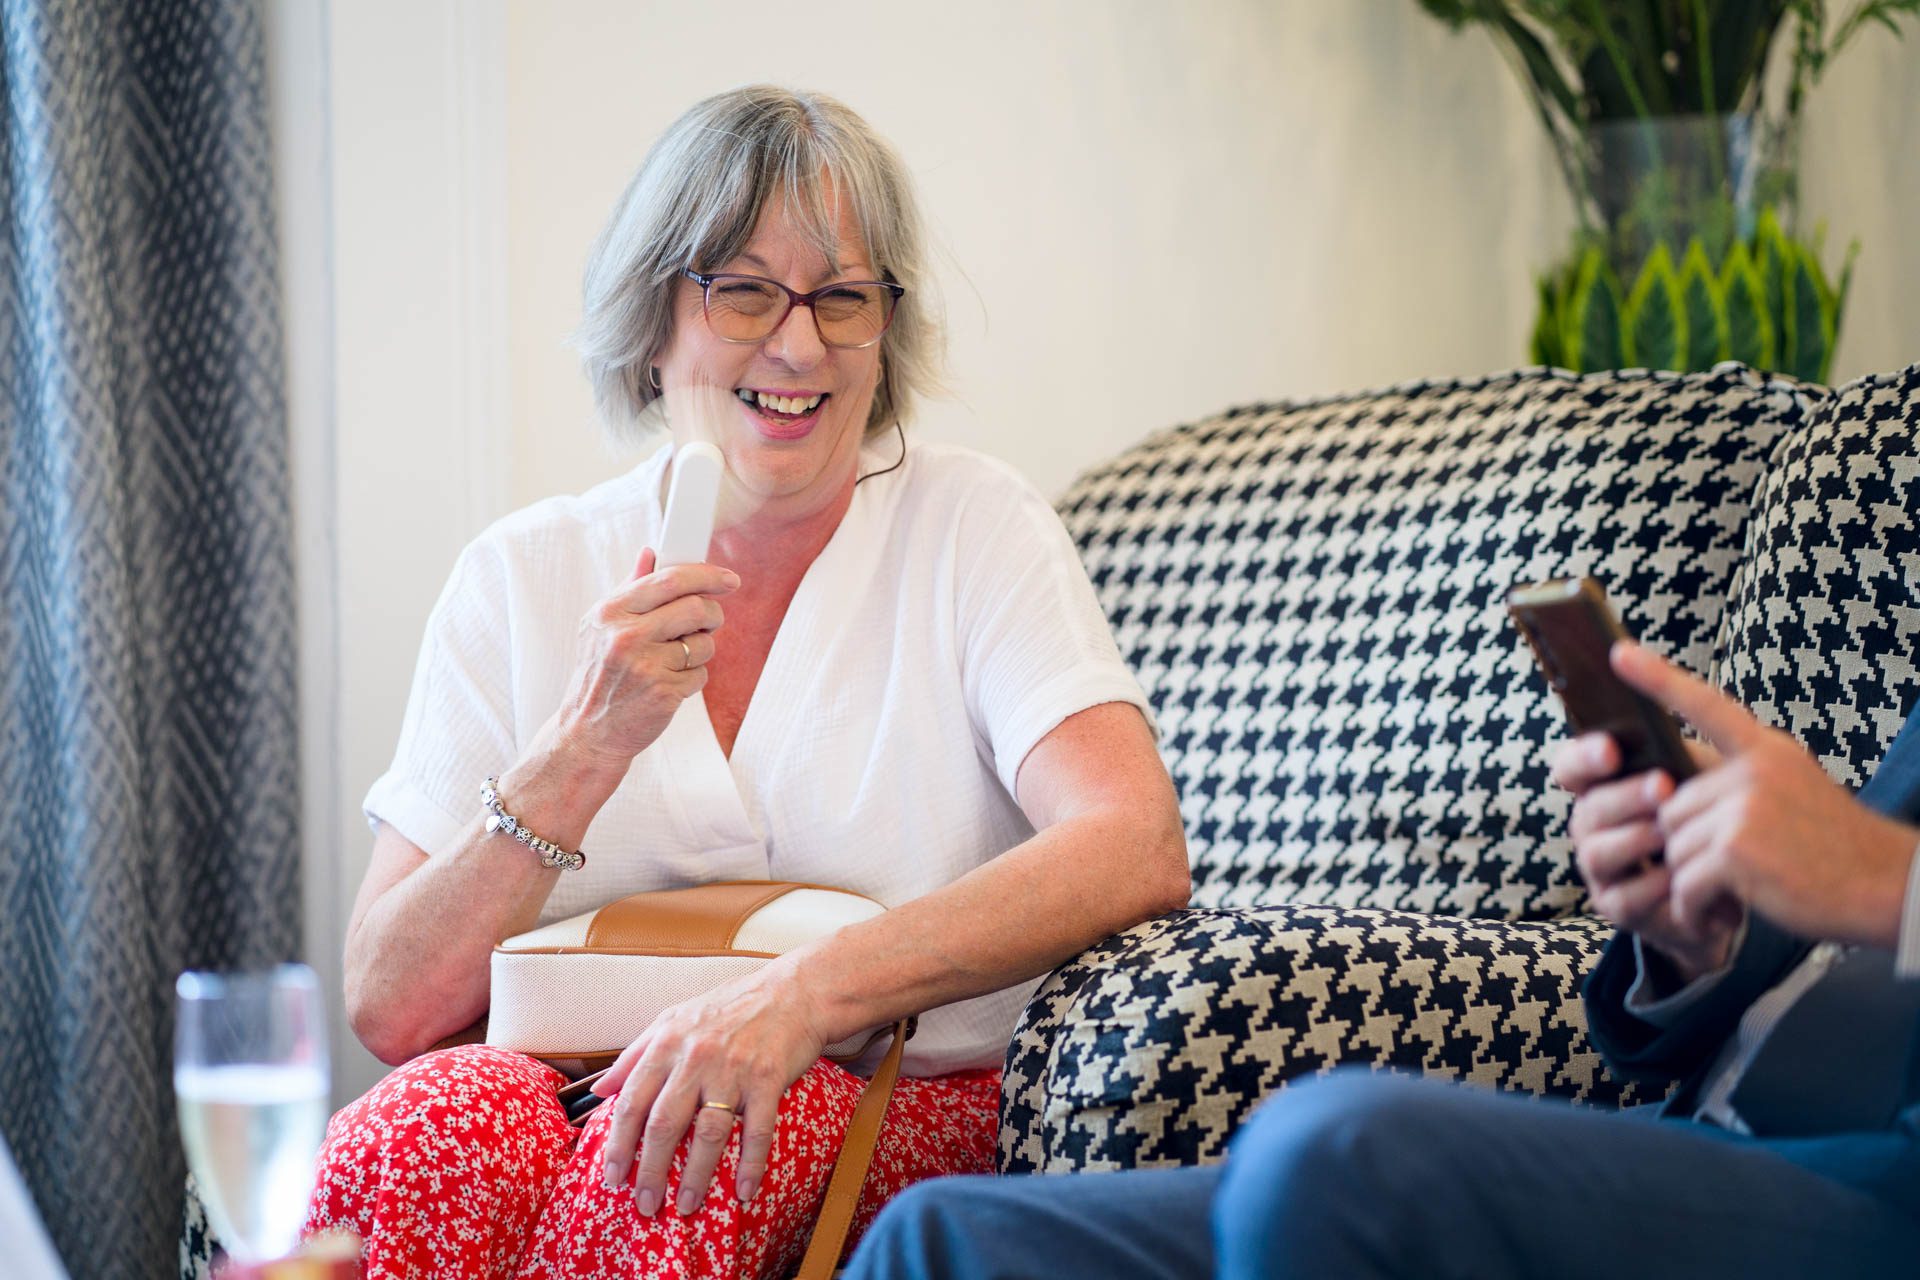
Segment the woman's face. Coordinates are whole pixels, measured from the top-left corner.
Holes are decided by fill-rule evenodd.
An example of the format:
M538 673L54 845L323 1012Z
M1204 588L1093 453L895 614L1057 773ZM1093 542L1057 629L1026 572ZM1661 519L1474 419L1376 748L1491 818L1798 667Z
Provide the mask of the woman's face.
M678 285L671 340L657 367L676 441L710 437L725 456L730 475L750 503L775 503L798 515L830 502L852 483L880 372L880 344L855 350L824 345L810 308L795 307L768 337L753 345L723 341L711 331L704 315L701 286L684 278ZM796 228L783 204L768 208L743 252L725 264L692 264L713 272L751 275L777 281L803 295L836 280L874 280L880 273L866 257L850 209L841 211L839 262L828 263Z

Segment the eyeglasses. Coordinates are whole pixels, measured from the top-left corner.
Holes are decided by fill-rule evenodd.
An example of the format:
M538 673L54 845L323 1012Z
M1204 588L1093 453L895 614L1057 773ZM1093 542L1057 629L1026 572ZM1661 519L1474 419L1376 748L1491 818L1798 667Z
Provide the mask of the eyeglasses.
M810 309L820 338L829 347L856 349L867 347L879 341L891 322L898 299L906 293L903 286L881 281L844 281L832 283L803 295L778 282L750 275L700 273L688 267L682 274L702 287L704 312L709 328L722 340L735 343L763 342L784 323L794 306Z

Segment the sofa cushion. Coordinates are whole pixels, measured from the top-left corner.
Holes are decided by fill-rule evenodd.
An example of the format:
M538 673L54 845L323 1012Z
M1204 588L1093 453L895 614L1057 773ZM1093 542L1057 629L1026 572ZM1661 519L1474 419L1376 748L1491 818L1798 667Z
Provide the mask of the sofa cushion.
M1866 781L1920 695L1920 364L1900 372L1868 377L1845 386L1777 446L1755 504L1747 552L1735 577L1714 677L1769 723L1787 730L1812 749L1835 778L1856 789Z
M1222 1159L1233 1132L1264 1100L1292 1080L1342 1064L1388 1066L1495 1087L1614 1105L1647 1099L1647 1093L1608 1074L1588 1038L1578 989L1612 931L1593 918L1512 923L1306 906L1179 911L1145 923L1100 943L1051 975L1032 998L1009 1047L1001 1112L999 1164L1002 1172L1053 1172L1203 1163Z
M1153 702L1189 837L1196 906L1235 906L1300 901L1517 919L1567 914L1582 903L1565 835L1568 801L1550 786L1542 744L1562 736L1562 721L1504 615L1503 595L1514 583L1588 573L1606 582L1631 629L1699 670L1709 662L1754 489L1768 451L1822 393L1727 364L1705 375L1567 374L1536 369L1469 381L1427 383L1306 404L1249 407L1156 436L1079 479L1060 504L1124 652Z

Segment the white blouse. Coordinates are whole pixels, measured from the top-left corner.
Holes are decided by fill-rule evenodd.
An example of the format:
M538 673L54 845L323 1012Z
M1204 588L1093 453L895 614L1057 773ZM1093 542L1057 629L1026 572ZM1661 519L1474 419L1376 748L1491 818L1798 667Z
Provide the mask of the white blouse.
M729 758L721 751L701 696L684 702L661 737L641 753L582 841L587 867L562 874L540 913L541 924L580 913L630 893L728 879L797 880L851 888L892 907L940 888L1028 838L1034 830L1012 796L1025 755L1067 716L1104 702L1148 704L1120 656L1069 537L1047 502L1011 467L963 448L914 442L899 469L860 482L843 521L802 580L774 641ZM640 549L659 537L668 445L627 474L581 495L547 499L497 522L464 550L428 622L394 761L363 801L370 823L387 823L431 856L450 852L477 812L481 780L506 770L561 702L574 664L578 620L630 576ZM916 1076L999 1065L1032 982L927 1012L903 1058ZM869 448L861 459L864 473L894 462L893 449Z

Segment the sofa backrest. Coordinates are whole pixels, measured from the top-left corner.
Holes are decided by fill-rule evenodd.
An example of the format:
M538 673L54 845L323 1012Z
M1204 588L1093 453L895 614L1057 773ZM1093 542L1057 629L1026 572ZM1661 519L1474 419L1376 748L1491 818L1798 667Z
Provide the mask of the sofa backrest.
M1503 612L1508 588L1545 577L1590 574L1605 582L1630 630L1700 671L1709 664L1756 483L1770 449L1822 393L1730 365L1699 375L1512 373L1471 381L1418 384L1313 403L1249 407L1158 435L1080 478L1060 503L1125 655L1150 695L1187 827L1196 906L1239 906L1301 901L1513 919L1567 914L1583 903L1565 832L1569 801L1549 783L1544 745L1563 736L1561 717Z
M1714 675L1760 716L1810 746L1835 778L1856 789L1865 782L1920 696L1920 364L1897 373L1867 377L1841 388L1777 445L1755 502L1748 549L1735 576Z

